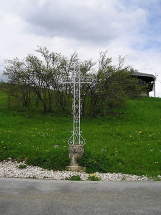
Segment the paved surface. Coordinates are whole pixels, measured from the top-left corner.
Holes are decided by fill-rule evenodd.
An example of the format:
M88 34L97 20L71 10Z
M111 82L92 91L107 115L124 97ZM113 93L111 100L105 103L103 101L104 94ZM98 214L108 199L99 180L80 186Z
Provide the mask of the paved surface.
M115 214L120 215L138 215L142 214L149 215L161 215L161 182L92 182L86 181L82 182L64 181L41 180L25 179L10 179L0 178L0 215L63 215L67 214L72 215L81 215L85 214L90 215L111 215Z

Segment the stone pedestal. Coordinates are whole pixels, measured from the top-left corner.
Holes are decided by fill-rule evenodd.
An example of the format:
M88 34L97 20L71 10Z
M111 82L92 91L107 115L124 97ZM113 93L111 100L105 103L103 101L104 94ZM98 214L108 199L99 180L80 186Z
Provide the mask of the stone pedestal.
M71 162L69 167L68 165L67 168L67 169L71 171L85 171L85 168L78 165L77 160L77 158L83 157L82 156L84 153L84 145L70 145L69 148L69 157Z

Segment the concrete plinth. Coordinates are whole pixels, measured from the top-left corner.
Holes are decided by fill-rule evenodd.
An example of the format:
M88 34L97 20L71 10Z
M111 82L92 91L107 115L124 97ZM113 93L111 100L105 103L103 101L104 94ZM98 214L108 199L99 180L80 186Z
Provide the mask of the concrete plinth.
M78 165L77 160L77 158L83 157L82 156L84 153L84 145L70 145L69 148L69 157L71 162L69 167L68 165L66 168L71 171L85 171L85 168Z

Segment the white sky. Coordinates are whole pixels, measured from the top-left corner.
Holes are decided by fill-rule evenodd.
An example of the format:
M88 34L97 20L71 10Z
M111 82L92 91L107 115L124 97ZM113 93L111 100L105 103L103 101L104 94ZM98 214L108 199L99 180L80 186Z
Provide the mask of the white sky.
M161 98L161 0L4 0L0 0L0 79L2 79L2 75L4 59L12 59L16 57L21 59L31 53L36 54L35 49L39 46L46 47L51 51L60 53L68 58L76 51L81 60L88 60L92 58L94 61L98 61L100 52L108 49L108 57L112 57L113 64L117 64L119 55L126 56L125 64L132 66L140 72L152 74L157 76L156 87L156 96ZM154 91L149 95L154 96Z

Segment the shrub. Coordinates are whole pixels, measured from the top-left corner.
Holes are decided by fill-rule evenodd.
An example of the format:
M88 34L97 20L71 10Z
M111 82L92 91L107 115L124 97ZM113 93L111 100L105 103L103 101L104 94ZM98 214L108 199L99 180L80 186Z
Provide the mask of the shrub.
M28 155L26 163L29 165L37 166L41 167L45 169L54 170L65 170L66 166L68 166L70 162L70 160L68 156L68 150L63 149L59 148L56 149L51 151L37 152L35 152L29 156Z
M28 165L22 164L21 164L17 167L20 169L25 169L27 166Z
M88 178L88 180L93 181L100 181L101 180L97 174L92 175L94 174L90 174Z
M69 178L66 179L68 180L77 181L81 181L81 179L80 175L74 175Z
M104 154L97 154L89 152L85 152L85 154L81 157L83 158L80 158L76 161L78 162L80 166L82 166L86 167L86 172L88 173L101 172L99 173L104 172L108 172L108 169L109 171L111 165L110 164L108 157Z

